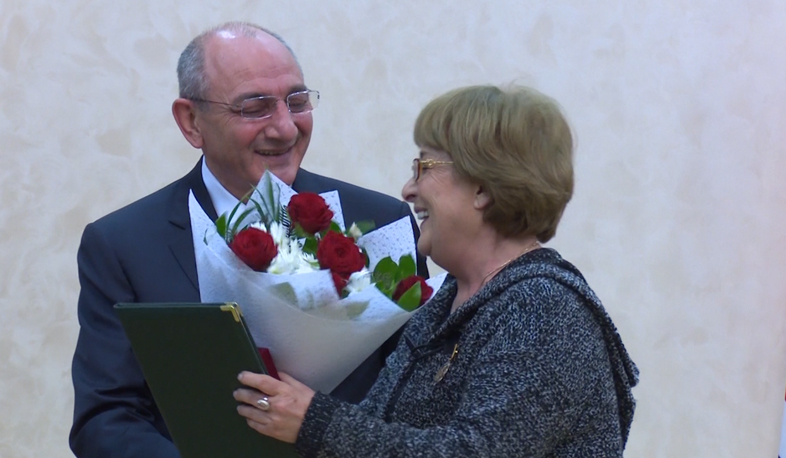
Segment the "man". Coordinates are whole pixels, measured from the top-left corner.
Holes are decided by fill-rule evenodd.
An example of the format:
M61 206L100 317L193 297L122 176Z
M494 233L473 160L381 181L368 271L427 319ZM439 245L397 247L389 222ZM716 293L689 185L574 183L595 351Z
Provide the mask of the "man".
M255 25L231 22L201 34L186 47L177 65L181 96L173 104L173 116L189 144L203 151L203 158L187 176L154 193L85 227L78 255L79 276L81 287L78 308L80 331L72 368L75 397L75 415L70 437L71 448L78 457L179 457L112 306L119 302L199 302L199 290L187 201L191 190L211 219L233 207L261 177L266 168L299 191L339 191L346 223L372 219L380 226L412 214L407 205L390 197L299 169L312 133L312 107L319 95L308 90L295 56L281 38ZM386 348L373 355L333 393L356 403L365 395L390 349ZM425 273L424 260L419 258L419 268Z

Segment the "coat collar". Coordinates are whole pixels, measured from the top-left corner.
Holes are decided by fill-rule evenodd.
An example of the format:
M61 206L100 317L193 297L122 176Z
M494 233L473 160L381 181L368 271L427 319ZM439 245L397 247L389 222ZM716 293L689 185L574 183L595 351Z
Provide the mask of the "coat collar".
M188 207L188 199L189 191L193 191L195 197L210 218L214 221L218 218L209 195L202 178L201 168L202 158L186 176L174 183L175 189L169 202L167 213L170 222L181 229L190 229L190 217Z
M196 165L186 176L174 183L174 190L170 198L167 209L168 220L178 233L170 240L169 247L184 272L198 292L199 287L191 228L191 223L188 205L189 192L193 191L195 197L206 213L214 221L218 218L209 195L202 179L200 160Z
M517 259L495 276L452 314L450 308L457 292L457 285L455 277L448 275L440 289L432 300L435 305L425 312L432 316L427 321L437 324L433 330L433 338L437 340L444 339L451 334L458 331L477 313L478 309L496 297L504 293L510 286L527 278L554 275L555 267L570 271L571 276L578 276L583 283L583 277L574 267L562 259L557 252L551 249L545 248L530 252Z

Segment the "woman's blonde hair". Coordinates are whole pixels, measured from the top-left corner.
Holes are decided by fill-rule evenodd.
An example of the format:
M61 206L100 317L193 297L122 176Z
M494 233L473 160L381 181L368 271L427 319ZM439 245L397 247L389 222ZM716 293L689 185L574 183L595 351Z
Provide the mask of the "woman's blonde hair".
M492 203L484 212L484 220L505 236L534 235L543 243L552 238L565 208L572 195L574 182L572 161L573 145L571 130L558 105L553 99L531 88L520 86L501 88L494 86L471 86L453 90L431 101L420 113L415 124L414 139L416 144L444 151L452 157L455 173L480 185L491 195Z

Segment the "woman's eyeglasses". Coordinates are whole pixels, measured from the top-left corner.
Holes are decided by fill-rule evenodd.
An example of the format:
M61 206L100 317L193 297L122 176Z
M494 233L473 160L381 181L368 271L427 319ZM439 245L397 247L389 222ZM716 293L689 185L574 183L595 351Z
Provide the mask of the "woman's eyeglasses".
M443 161L427 159L423 159L415 158L412 165L413 175L414 181L417 182L422 174L423 170L433 168L439 165L446 165L453 164L453 161Z

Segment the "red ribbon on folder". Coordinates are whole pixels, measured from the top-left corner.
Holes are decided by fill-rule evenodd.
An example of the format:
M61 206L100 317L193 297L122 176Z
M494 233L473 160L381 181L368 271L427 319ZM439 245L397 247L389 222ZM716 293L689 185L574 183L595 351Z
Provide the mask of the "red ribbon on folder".
M273 361L272 356L268 348L261 347L263 348L258 348L258 352L270 376L279 380L280 378Z

